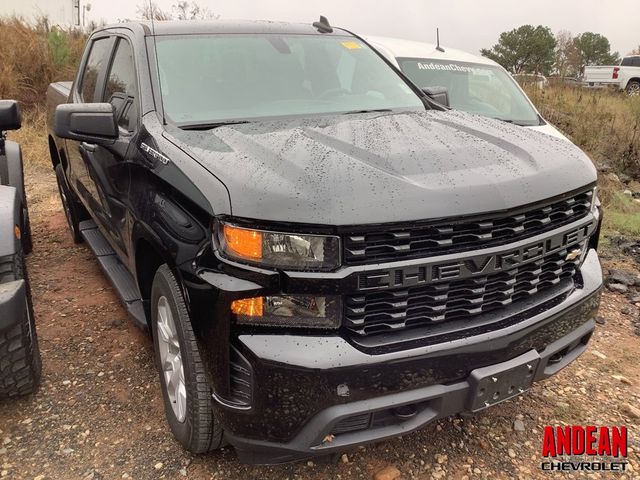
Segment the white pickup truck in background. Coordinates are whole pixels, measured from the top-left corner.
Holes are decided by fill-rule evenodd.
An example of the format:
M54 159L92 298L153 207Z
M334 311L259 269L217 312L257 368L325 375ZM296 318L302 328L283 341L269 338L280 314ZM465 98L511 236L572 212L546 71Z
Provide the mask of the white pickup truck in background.
M586 66L584 70L583 82L588 86L592 87L597 86L612 86L616 87L620 90L624 90L630 95L640 95L640 55L626 56L618 66Z

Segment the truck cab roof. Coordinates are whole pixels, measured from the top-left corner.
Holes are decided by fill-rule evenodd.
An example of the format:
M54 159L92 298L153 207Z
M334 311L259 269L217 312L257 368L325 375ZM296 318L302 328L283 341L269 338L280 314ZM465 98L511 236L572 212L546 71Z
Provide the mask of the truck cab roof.
M450 61L456 61L498 66L496 62L485 57L476 55L460 50L454 49L447 47L442 50L437 50L437 45L433 44L409 40L386 37L372 36L363 37L373 46L386 56L390 56L395 58L402 57L425 57Z
M308 35L353 35L347 31L333 26L333 32L320 33L317 28L310 24L255 20L226 20L163 21L155 21L153 25L151 21L126 22L108 25L98 30L108 30L116 28L125 28L133 30L143 29L146 36L155 35L219 34L255 34Z

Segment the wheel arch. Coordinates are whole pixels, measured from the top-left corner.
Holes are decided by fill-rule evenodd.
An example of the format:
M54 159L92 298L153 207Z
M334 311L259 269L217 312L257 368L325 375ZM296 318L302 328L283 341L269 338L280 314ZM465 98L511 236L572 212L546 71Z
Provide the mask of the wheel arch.
M134 250L134 270L136 282L142 299L145 311L145 315L151 331L150 303L152 286L155 274L160 266L166 263L175 272L175 265L171 258L161 246L159 239L151 232L145 228L139 225L134 230L133 244Z
M625 89L629 87L629 85L633 82L639 83L640 85L640 77L636 76L636 77L629 78L626 84Z

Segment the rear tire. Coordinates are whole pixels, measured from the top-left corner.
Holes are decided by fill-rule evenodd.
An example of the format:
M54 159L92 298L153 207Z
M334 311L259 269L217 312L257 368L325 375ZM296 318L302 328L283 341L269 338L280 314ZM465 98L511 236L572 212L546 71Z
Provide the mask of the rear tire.
M151 294L151 319L156 363L159 373L167 420L176 439L187 450L193 453L203 453L220 448L223 444L223 429L213 414L212 401L212 392L199 351L186 304L179 284L170 268L166 264L161 266L155 274Z
M79 227L80 222L88 217L85 209L76 199L70 189L64 174L64 171L61 163L58 163L55 168L56 179L63 209L74 243L78 244L83 242Z
M632 96L636 96L640 95L640 81L634 80L628 83L626 87L626 91L627 95Z
M23 255L21 251L15 257L13 267L8 270L0 271L0 283L24 279L26 286L26 299L27 307L25 317L7 330L0 333L0 398L7 398L30 394L37 390L40 381L42 364L39 350L30 287Z

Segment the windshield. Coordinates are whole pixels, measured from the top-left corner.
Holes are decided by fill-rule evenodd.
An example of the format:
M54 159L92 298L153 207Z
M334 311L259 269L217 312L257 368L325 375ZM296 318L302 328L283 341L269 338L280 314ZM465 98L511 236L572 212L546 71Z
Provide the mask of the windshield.
M161 91L166 116L179 125L220 122L238 119L246 120L261 117L304 115L370 110L405 109L425 108L420 98L375 52L354 37L310 35L254 35L223 34L211 35L160 36L156 39Z
M540 124L540 119L528 100L508 73L496 66L475 63L409 58L399 58L398 61L402 71L417 85L421 88L433 86L442 86L448 89L450 105L453 108L490 117L512 122L517 124L531 126Z

